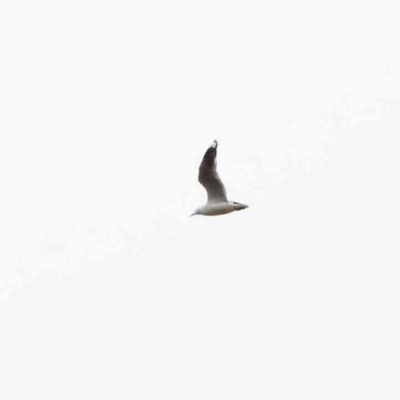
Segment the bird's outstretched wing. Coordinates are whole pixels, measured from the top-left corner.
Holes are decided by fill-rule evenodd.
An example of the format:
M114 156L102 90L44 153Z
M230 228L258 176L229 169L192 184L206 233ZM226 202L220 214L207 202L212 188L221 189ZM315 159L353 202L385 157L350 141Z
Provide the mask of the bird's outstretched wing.
M209 147L204 156L199 169L199 174L198 178L200 183L203 185L207 192L208 196L208 203L221 202L228 202L226 191L224 185L221 180L219 176L216 168L217 164L216 161L218 142L214 140L213 144Z

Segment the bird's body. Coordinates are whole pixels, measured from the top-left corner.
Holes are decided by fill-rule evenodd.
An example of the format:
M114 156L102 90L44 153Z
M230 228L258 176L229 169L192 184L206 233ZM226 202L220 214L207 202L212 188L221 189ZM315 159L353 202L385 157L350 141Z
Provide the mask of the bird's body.
M215 139L213 144L209 147L204 156L199 169L199 174L198 178L200 183L203 185L207 192L208 196L208 202L203 206L198 208L192 215L197 215L214 216L226 214L234 211L238 211L249 207L248 206L240 203L234 202L228 200L225 188L218 174L216 167L216 159L218 143Z
M195 214L198 214L208 216L213 216L227 214L234 211L238 211L249 207L241 203L230 202L221 202L215 203L207 204L197 209Z

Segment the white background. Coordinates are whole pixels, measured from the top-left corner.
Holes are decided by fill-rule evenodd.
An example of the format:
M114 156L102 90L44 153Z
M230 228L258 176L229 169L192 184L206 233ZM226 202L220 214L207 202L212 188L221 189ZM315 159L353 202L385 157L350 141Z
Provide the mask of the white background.
M226 2L5 1L1 8L1 321L1 399L31 399L400 399L399 195L400 59L400 7L397 2L372 1ZM231 199L251 205L248 210L213 218L187 216L206 201L205 191L197 182L198 164L213 139L219 139L219 170Z

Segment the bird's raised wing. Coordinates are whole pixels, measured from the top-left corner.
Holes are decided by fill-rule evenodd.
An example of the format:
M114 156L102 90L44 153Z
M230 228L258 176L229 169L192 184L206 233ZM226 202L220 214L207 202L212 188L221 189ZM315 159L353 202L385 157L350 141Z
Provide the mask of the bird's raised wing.
M216 160L218 143L215 139L213 144L209 147L204 156L199 169L199 174L198 178L200 183L203 185L207 192L208 196L208 203L213 202L228 202L226 191L224 185L221 180L217 172L216 166L217 166Z

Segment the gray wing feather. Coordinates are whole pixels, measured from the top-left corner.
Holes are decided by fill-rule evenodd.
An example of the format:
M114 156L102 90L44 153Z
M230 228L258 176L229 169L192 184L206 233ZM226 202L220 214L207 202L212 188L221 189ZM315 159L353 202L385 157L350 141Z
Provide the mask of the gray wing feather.
M217 164L216 161L218 142L214 140L213 144L209 147L204 156L199 169L199 174L198 178L200 183L203 185L207 192L208 196L208 202L228 202L226 190L219 176L216 168Z

